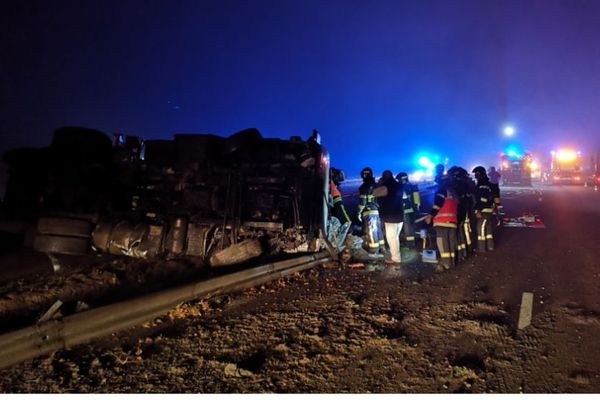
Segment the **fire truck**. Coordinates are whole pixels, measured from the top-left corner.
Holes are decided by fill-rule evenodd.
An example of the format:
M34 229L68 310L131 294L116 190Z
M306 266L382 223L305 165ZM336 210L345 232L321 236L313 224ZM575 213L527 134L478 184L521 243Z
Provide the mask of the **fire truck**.
M582 169L582 161L581 152L568 148L559 149L551 151L551 166L548 178L549 183L554 184L584 184L584 179Z
M520 154L510 149L509 151L500 155L501 161L500 166L500 170L503 185L516 185L531 186L533 158L531 153Z

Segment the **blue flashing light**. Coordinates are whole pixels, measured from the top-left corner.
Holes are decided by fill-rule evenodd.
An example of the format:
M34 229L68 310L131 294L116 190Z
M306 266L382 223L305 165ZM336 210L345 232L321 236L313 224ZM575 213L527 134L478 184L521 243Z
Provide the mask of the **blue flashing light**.
M427 168L434 163L426 156L420 156L418 160L418 164L423 167Z
M519 147L515 145L511 145L505 149L505 153L508 157L513 158L518 158L523 156L523 153Z

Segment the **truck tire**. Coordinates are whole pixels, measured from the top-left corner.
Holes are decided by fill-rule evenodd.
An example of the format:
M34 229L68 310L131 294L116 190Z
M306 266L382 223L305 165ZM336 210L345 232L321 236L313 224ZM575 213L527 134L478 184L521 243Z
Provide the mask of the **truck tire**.
M33 249L37 251L47 253L53 253L73 255L83 255L88 252L89 244L88 238L47 235L38 235L34 239Z
M92 231L92 224L88 221L81 220L77 219L56 217L42 217L38 220L37 229L38 233L45 235L69 236L83 238L89 238Z

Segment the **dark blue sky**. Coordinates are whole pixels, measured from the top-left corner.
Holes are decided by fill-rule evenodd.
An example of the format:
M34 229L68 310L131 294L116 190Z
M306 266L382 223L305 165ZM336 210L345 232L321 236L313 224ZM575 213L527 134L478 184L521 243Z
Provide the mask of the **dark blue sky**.
M1 151L17 145L48 145L53 128L63 125L83 125L111 132L124 132L148 138L170 138L173 132L229 134L253 126L269 137L308 136L313 128L319 129L334 165L342 167L352 177L365 165L397 171L413 161L416 152L428 150L449 158L449 164L491 162L505 144L499 130L508 121L516 126L519 140L526 149L545 151L560 144L574 144L587 152L600 150L600 0L472 1L299 0L91 1L14 2L0 12L0 125Z

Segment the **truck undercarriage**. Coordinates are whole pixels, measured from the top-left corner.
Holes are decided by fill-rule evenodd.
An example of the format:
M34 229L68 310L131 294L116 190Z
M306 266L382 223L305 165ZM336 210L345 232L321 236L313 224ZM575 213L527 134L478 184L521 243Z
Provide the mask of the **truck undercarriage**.
M294 252L317 251L322 247L321 239L327 236L328 217L327 198L329 159L327 152L314 136L305 141L298 136L286 140L265 138L255 129L249 129L224 137L208 134L175 134L173 140L144 140L116 135L113 142L103 132L82 128L69 127L57 129L51 146L41 149L17 149L4 155L10 171L3 211L4 217L27 219L37 227L27 235L37 251L73 254L83 253L92 248L98 251L141 258L164 257L186 257L211 266L238 264L255 257Z

